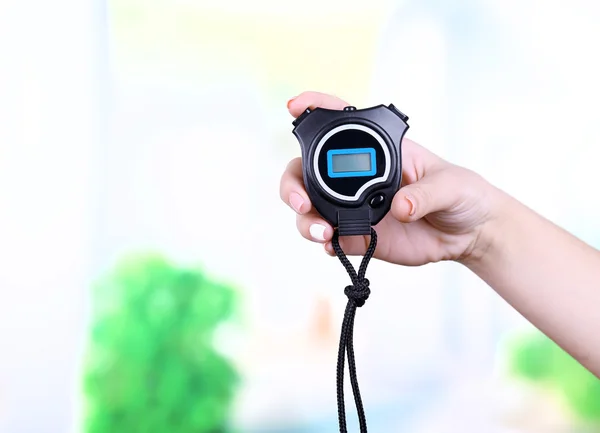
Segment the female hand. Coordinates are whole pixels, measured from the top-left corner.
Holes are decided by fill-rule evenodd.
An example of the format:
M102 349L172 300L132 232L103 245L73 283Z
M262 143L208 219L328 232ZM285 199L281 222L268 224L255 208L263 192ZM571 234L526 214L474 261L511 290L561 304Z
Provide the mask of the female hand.
M468 170L449 163L407 139L402 143L403 171L403 185L393 199L391 210L377 226L378 242L374 257L392 263L404 265L418 265L445 260L460 261L486 282L522 315L600 379L600 317L596 308L600 303L600 252L554 224ZM333 229L314 210L304 189L300 159L293 159L281 178L280 193L282 199L297 212L297 228L304 237L324 244L327 252L333 256L331 244ZM331 109L342 109L349 104L335 97L313 92L305 92L288 103L289 112L296 117L307 108L323 107ZM368 245L369 237L341 237L339 243L347 255L364 255Z
M413 266L444 260L462 261L474 256L485 249L481 234L495 218L499 204L500 192L474 172L447 162L407 138L402 142L403 174L402 187L393 199L391 210L375 228L378 234L378 243L374 258L397 264ZM304 187L302 173L302 162L299 157L289 163L281 179L280 188L280 198L297 213L297 227L302 236L312 241L322 243L329 254L334 255L331 243L333 229L317 212L312 206ZM336 97L316 92L305 92L288 102L288 111L296 118L307 108L317 108L342 109L350 104ZM347 255L363 255L369 243L369 236L340 237L340 246Z

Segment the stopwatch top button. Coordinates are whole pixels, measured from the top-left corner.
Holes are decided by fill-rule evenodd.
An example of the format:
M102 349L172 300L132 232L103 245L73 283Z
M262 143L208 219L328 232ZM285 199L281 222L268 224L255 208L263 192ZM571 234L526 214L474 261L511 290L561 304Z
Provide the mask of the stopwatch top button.
M409 119L409 117L396 108L393 104L389 104L389 109L393 111L396 114L405 122Z
M311 111L308 107L304 112L299 115L292 123L295 127L296 126L302 122L307 115L311 113Z
M342 110L347 111L356 111L356 107L352 106L347 106Z

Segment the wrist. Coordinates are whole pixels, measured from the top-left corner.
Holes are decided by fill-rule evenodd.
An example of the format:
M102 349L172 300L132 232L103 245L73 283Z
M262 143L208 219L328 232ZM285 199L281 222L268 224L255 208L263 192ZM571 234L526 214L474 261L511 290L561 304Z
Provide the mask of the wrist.
M488 183L489 190L486 193L488 204L488 216L485 221L475 228L473 239L470 246L461 257L457 261L472 270L476 272L486 267L488 262L498 260L504 249L503 244L509 240L511 231L509 226L511 221L514 221L515 215L519 209L519 202L508 194Z

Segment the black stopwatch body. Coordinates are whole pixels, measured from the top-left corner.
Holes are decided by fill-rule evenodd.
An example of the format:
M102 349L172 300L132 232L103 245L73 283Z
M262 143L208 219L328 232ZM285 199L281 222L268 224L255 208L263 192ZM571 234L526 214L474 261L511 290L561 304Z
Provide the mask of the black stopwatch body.
M402 164L401 145L403 137L409 127L407 123L408 117L391 104L361 109L347 107L342 110L334 110L319 108L306 110L293 122L295 135L301 147L304 184L313 205L320 214L324 218L343 235L369 235L372 226L376 225L389 212L394 194L399 190L402 179Z

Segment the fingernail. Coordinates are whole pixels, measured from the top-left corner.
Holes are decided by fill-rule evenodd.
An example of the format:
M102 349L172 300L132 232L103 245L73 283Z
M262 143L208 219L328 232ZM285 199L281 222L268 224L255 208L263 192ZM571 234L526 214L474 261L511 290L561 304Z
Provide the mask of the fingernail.
M290 104L297 98L295 97L291 98L289 101L288 99L287 105L288 110L290 108Z
M300 214L301 212L301 208L304 203L304 201L302 197L297 193L291 193L289 201L290 201L290 204L295 211Z
M312 238L318 241L323 241L325 240L324 233L326 229L326 227L320 224L314 224L309 227L309 231Z
M409 212L409 216L411 216L415 214L416 209L414 201L414 198L411 196L406 196L405 198L409 204L410 208Z

